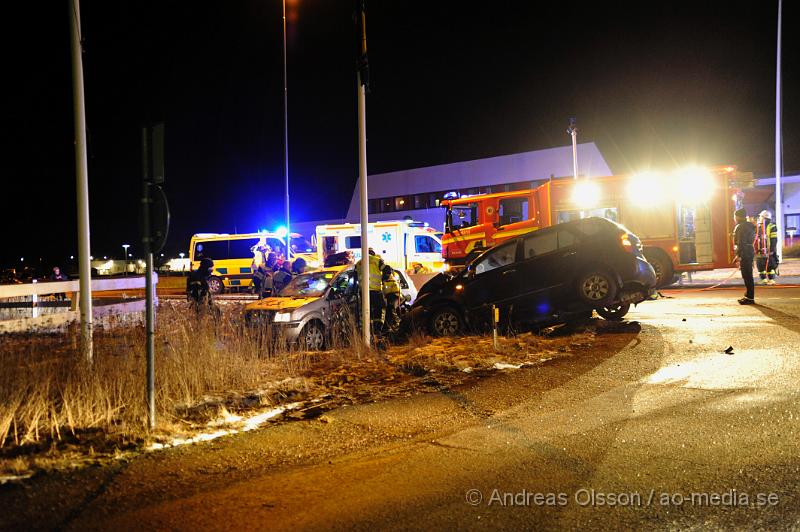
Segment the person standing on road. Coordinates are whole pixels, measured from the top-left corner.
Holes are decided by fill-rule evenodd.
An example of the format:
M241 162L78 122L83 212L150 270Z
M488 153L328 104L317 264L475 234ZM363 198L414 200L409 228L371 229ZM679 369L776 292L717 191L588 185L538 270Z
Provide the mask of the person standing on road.
M187 279L187 298L195 304L196 309L200 309L205 302L210 306L213 304L208 282L213 270L214 264L211 259L206 257L201 260L199 267L191 272Z
M758 268L760 279L760 284L773 285L775 284L776 269L778 264L777 249L777 242L778 234L777 227L771 220L771 213L767 210L763 210L759 215L757 228L756 247L756 263Z
M755 303L754 294L753 264L755 252L754 241L755 243L755 226L747 220L745 209L737 209L734 214L734 219L737 225L734 230L734 245L736 257L734 261L738 262L741 273L746 289L745 296L737 301L742 305Z
M390 331L395 328L397 320L399 304L401 297L401 290L395 273L391 266L385 265L382 270L382 274L383 294L385 298L386 304L385 329Z
M61 271L59 266L54 266L51 274L49 279L52 281L67 281L69 280L68 276ZM62 301L66 299L66 293L57 293L53 295L57 301Z
M273 295L277 295L292 279L292 270L290 261L284 260L279 269L276 271L272 277L273 285Z
M370 303L370 320L372 324L373 334L379 332L382 328L384 320L385 301L383 294L383 284L382 282L384 263L383 259L376 255L375 251L370 247L368 256L369 266L369 277L368 281L369 285ZM362 258L355 265L355 270L360 282L363 282L360 278L362 271Z

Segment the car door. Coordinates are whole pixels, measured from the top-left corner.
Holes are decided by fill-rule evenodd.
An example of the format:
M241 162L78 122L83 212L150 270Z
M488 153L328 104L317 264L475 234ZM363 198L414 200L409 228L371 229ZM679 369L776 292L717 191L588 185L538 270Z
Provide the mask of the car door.
M490 319L491 306L496 305L502 308L508 307L516 296L515 278L517 273L518 241L514 241L498 246L477 259L470 267L470 271L463 284L463 301L466 308L482 320Z
M525 283L521 283L518 308L522 311L536 315L550 314L559 308L568 291L574 277L579 260L579 240L576 234L566 229L553 229L544 231L537 231L522 239L521 249L522 259L518 268Z

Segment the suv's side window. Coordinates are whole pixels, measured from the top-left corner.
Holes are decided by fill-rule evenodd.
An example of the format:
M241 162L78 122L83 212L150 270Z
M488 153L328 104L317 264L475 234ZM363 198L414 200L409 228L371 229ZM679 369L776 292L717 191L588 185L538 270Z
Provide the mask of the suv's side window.
M498 247L489 253L479 261L475 267L475 273L479 275L500 267L505 266L514 262L516 258L517 241L515 241Z
M528 259L555 251L558 247L558 233L554 231L550 232L542 233L537 232L523 240L523 247L524 259Z

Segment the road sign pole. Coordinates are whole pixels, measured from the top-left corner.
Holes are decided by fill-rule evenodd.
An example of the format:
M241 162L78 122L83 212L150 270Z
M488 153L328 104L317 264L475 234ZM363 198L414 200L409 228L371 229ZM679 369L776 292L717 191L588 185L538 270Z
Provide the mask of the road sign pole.
M153 256L151 248L151 234L150 211L151 197L150 152L149 133L148 128L143 128L142 136L143 184L142 200L142 240L146 263L145 295L146 301L145 315L146 335L146 388L148 411L148 425L151 430L156 427L155 403L154 336L154 320L155 322L153 283Z
M79 269L81 341L81 349L84 359L91 364L93 360L93 322L91 288L90 227L87 154L86 149L86 125L84 101L84 90L82 60L82 53L79 0L69 0L70 17L73 87L74 122L77 196Z

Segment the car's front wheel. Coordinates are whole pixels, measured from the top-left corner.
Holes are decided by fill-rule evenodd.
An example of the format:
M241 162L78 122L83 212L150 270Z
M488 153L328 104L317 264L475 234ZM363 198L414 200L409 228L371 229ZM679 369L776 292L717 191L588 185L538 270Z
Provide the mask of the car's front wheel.
M302 330L299 338L299 342L302 349L313 351L319 351L324 349L325 345L325 333L323 327L319 323L311 321Z
M616 282L610 274L601 270L593 270L580 275L577 282L577 294L580 300L590 305L595 308L606 306L613 301L617 291Z
M598 314L603 318L610 321L621 321L630 309L630 303L620 304L606 306L595 309Z
M219 277L213 276L208 279L209 290L213 295L221 294L224 289L224 285L222 280Z
M451 307L443 307L435 311L431 317L430 324L431 333L436 336L455 336L461 333L463 329L463 323L460 315L456 310Z

